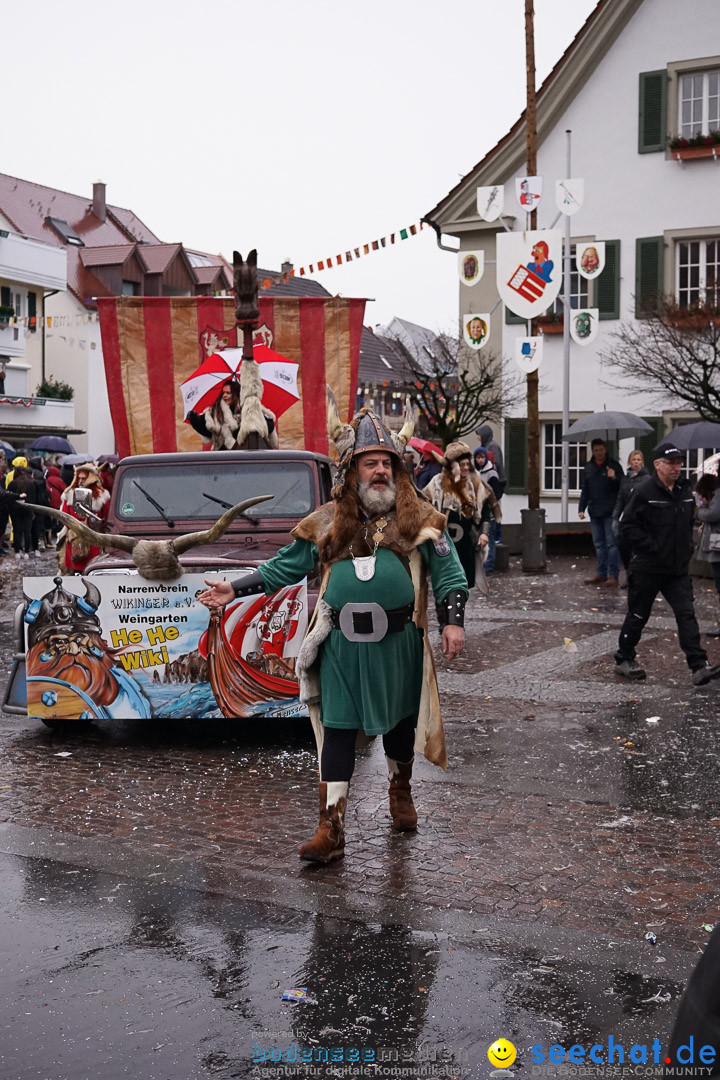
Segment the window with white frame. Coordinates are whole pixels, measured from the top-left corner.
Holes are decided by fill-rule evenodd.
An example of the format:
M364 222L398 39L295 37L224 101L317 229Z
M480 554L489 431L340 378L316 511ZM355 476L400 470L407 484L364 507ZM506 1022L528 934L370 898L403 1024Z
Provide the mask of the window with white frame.
M719 238L678 241L676 245L676 297L679 307L689 307L695 304L709 303L716 307L720 302L720 236Z
M694 449L687 452L683 466L681 475L690 480L694 485L697 481L703 461L717 453L718 448L706 448L704 449Z
M679 79L679 92L678 109L680 134L687 139L697 135L706 135L713 131L720 129L720 69L682 75Z
M27 290L12 287L12 305L15 310L15 317L19 319L28 317L28 295Z
M573 246L571 253L570 296L570 306L572 310L587 308L589 304L589 281L578 273L576 262L576 250ZM556 299L552 309L552 314L563 315L563 289Z
M543 488L545 492L562 491L562 423L554 422L548 422L543 425L544 447ZM579 492L582 486L583 469L588 459L588 452L587 443L568 442L569 464L569 491Z

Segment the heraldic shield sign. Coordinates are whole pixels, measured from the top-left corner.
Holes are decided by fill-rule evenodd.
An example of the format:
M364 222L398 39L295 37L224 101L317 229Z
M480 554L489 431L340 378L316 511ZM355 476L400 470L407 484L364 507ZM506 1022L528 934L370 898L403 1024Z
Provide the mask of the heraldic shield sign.
M521 372L528 375L538 369L542 361L544 344L542 336L534 337L517 338L515 344L515 357L516 363Z
M559 294L562 282L561 258L562 254L562 232L558 229L500 233L497 237L497 254L496 271L498 292L504 304L515 314L524 319L530 319L540 315L547 310Z
M581 179L556 180L555 186L556 204L560 212L568 216L575 214L582 206L584 199L584 181Z
M579 275L588 280L592 280L601 274L605 265L605 242L594 241L587 244L577 244L576 249L576 264Z
M479 216L488 222L496 220L502 213L504 209L504 187L500 185L477 188L477 208Z
M599 326L599 309L588 309L572 310L570 324L570 333L573 341L582 346L590 344L598 334Z
M459 253L458 258L458 266L460 279L463 284L471 286L479 282L483 275L484 271L484 251L464 251Z
M474 350L478 350L484 347L489 339L491 326L489 313L470 313L463 316L462 322L463 326L463 338L467 346Z

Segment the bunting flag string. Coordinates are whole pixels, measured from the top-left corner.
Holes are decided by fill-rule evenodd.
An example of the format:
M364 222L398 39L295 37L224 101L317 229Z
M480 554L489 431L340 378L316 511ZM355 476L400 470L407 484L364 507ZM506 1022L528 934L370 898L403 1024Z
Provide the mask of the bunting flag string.
M53 327L77 326L98 323L99 319L97 312L86 313L86 314L43 316L29 316L23 317L13 316L0 318L0 330L8 327L24 328L31 331L44 327L49 329Z
M351 248L342 253L306 264L301 267L262 280L262 288L266 290L284 283L295 277L302 277L320 272L358 259L395 244L397 239L403 241L423 230L425 224L421 221L398 230L380 238Z

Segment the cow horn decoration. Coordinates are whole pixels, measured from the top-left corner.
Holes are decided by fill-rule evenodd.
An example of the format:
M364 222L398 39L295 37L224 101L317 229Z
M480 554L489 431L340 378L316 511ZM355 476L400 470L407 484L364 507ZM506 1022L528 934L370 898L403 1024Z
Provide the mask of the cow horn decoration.
M177 556L193 547L212 542L221 537L235 518L254 505L272 499L272 495L261 495L241 502L227 511L209 529L162 540L142 540L121 534L99 533L77 519L58 510L26 503L28 509L50 516L63 523L69 530L95 547L119 549L131 554L134 564L141 575L150 580L174 580L184 572Z

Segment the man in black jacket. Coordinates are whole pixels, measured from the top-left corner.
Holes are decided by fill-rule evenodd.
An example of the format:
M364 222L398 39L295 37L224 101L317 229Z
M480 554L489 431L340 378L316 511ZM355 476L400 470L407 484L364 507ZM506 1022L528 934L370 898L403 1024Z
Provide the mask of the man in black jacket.
M628 574L628 611L621 630L615 660L617 674L632 679L644 679L646 674L635 658L635 650L650 614L655 597L660 592L671 607L676 619L680 644L686 656L694 685L703 685L720 676L720 666L710 667L705 650L700 646L700 633L694 610L693 592L688 570L693 548L694 499L691 482L680 477L685 453L669 442L662 442L653 452L655 472L637 486L620 519L620 537L631 552Z

